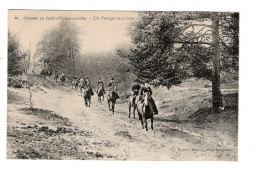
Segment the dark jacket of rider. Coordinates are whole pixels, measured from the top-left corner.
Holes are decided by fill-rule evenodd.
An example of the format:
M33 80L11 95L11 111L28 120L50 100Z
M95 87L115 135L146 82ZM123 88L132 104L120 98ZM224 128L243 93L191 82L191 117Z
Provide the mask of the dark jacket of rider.
M102 89L104 85L103 81L99 80L97 84L98 87L102 87Z
M117 86L115 82L110 82L108 86L110 90L111 90L115 92L117 92Z
M97 84L97 91L99 87L100 89L100 86L105 94L104 84L103 81L99 80Z
M139 91L141 88L142 87L138 84L134 84L132 87L132 90L134 95L138 95Z
M116 99L119 99L120 98L117 92L117 84L115 83L113 78L112 77L111 81L108 86L108 92L109 90L112 94L112 92L115 93L116 97ZM110 92L109 95L110 97Z
M150 87L146 87L144 86L141 88L140 95L144 95L142 94L149 92L150 95L152 95L152 91Z
M91 95L94 95L94 93L91 87L91 83L88 78L87 78L84 83L84 86L89 87L91 92Z

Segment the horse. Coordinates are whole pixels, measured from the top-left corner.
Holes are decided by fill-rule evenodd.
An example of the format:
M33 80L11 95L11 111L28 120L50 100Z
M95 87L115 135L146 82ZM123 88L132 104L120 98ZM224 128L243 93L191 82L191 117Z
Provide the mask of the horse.
M91 92L91 88L88 86L86 86L83 90L83 94L86 107L90 107L91 101L91 96L92 96Z
M111 90L108 94L107 98L108 102L109 111L112 111L113 115L114 113L114 109L116 102L116 101L119 97L116 92L112 91Z
M72 82L72 90L74 86L75 89L78 89L78 80L75 80L75 78Z
M135 113L137 106L137 104L139 100L139 95L135 95L135 101L134 99L134 95L131 95L129 98L128 102L129 106L129 119L131 115L131 113L133 113L133 117L135 120Z
M104 91L102 87L98 87L96 91L98 96L98 101L101 102L101 95L103 98L103 102L104 100Z
M82 88L83 90L84 85L82 81L79 81L78 86L80 90L81 94L82 92Z
M54 76L54 81L57 82L58 78L58 73L55 73Z
M60 79L63 85L65 84L65 81L66 79L64 74L63 77L62 75Z
M154 114L153 110L152 105L149 101L150 94L148 93L144 93L143 98L143 100L139 101L137 104L137 110L139 118L139 119L141 122L142 127L146 129L146 131L148 131L147 124L147 120L150 119L151 119L151 128L153 132L153 126Z

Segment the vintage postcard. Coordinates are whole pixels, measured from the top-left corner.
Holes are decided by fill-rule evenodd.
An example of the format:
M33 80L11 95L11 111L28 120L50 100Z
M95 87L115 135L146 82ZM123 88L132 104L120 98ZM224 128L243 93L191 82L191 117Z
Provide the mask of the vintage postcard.
M71 11L39 10L8 10L8 38L7 139L6 159L83 160L169 161L238 161L238 120L239 46L239 12L170 12L154 11L138 12L116 11Z

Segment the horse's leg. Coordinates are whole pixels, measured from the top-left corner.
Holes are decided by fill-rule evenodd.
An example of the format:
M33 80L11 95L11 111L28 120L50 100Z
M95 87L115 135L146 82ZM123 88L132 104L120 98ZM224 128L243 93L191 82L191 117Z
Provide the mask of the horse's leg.
M129 102L129 117L130 119L131 111L131 102Z
M115 103L112 103L112 111L114 115L114 111Z
M144 115L144 122L146 131L148 131L147 124L147 120Z
M145 124L146 120L145 121L145 116L142 115L142 128L144 129L145 128Z
M84 96L85 105L87 108L87 100Z
M151 128L153 132L153 122L154 118L155 117L151 116Z
M136 107L134 104L133 109L133 117L135 120L135 115Z
M142 117L140 113L138 112L139 121L140 120L142 120Z
M110 108L110 103L108 99L108 103L109 111L111 111Z

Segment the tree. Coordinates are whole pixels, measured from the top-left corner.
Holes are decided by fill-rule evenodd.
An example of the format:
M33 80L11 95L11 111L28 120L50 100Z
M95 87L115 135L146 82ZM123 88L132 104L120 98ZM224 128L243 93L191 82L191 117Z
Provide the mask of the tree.
M236 19L235 13L213 13L205 12L201 13L179 12L145 12L140 14L140 19L133 26L130 33L134 46L128 54L124 54L131 62L134 67L135 74L142 80L149 79L157 86L161 85L169 88L173 85L179 84L191 73L193 76L206 78L212 81L213 112L217 112L222 105L222 101L220 85L221 58L224 58L228 50L230 50L229 55L234 55L233 64L237 62L238 52L231 51L235 46L238 50L238 23Z
M222 69L223 69L229 72L231 70L238 70L239 52L239 13L221 13L220 20L220 39L221 51L224 52L221 56Z
M8 32L8 74L13 75L15 75L22 74L21 61L25 58L26 54L22 53L19 41L17 39L9 30Z
M130 72L132 67L129 63L129 60L121 57L117 55L116 54L115 52L111 51L112 52L101 53L97 53L85 54L80 57L80 61L78 63L76 67L76 70L77 76L84 77L88 77L92 80L93 87L97 84L98 78L100 78L101 77L106 86L110 81L112 77L117 81L118 85L119 93L124 93L128 90L129 90L131 83L130 85L129 81L133 80L134 76L135 75Z
M44 35L42 40L38 43L38 47L37 54L41 54L41 60L48 65L49 69L54 70L61 70L69 74L75 74L75 67L79 51L78 29L76 25L70 21L61 21L58 26L50 30Z

